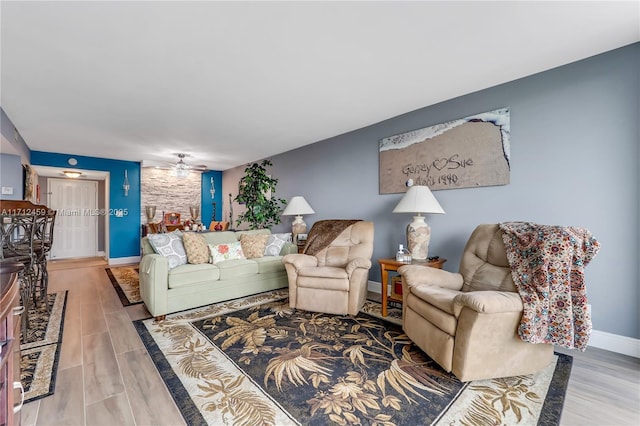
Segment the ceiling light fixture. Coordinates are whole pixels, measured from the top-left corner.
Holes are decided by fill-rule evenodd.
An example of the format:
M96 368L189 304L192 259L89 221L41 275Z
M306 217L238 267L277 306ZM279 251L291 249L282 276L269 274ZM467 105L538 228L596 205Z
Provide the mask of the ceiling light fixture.
M66 170L67 171L63 171L63 173L66 177L75 179L80 177L82 174L82 173L78 171L74 171Z
M189 172L190 166L188 165L184 162L185 154L178 154L179 160L176 164L175 167L175 176L179 178L186 178L189 174Z

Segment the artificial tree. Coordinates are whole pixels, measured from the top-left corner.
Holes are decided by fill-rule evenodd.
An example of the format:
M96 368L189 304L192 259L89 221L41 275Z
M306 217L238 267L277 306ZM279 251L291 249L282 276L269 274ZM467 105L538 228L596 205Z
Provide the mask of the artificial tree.
M244 222L249 223L251 229L257 229L268 228L281 222L281 215L283 206L286 205L286 200L273 197L278 180L267 174L266 166L272 166L271 161L265 159L260 164L254 163L249 166L245 169L245 174L239 181L238 195L235 197L235 201L245 205L246 210L238 218L236 224L239 225Z

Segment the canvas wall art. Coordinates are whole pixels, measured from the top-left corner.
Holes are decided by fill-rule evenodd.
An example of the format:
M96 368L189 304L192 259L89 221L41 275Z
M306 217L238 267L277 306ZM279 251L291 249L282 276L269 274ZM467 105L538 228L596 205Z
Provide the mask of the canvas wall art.
M502 185L508 184L510 175L510 113L507 107L384 138L379 141L379 194L402 193L411 185L427 185L431 190Z

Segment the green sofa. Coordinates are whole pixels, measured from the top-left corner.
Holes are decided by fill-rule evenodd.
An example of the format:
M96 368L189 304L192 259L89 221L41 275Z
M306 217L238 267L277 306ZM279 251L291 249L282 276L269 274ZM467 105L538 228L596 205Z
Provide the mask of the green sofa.
M164 318L167 314L271 290L288 287L287 273L281 259L285 254L297 253L297 245L290 243L285 244L278 256L266 256L261 258L228 260L215 265L210 263L181 265L169 270L167 259L161 255L157 254L146 237L141 240L142 257L139 267L141 297L150 313L159 320ZM224 244L239 241L241 233L256 234L271 234L269 229L260 230L211 232L202 234L208 244Z

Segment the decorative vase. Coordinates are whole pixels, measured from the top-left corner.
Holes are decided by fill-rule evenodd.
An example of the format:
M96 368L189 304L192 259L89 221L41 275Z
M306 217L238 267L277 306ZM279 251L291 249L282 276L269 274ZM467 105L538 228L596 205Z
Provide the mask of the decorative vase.
M431 231L429 226L425 221L424 216L414 216L412 221L407 227L406 234L407 238L408 248L413 259L421 261L426 260L428 256L428 250Z
M156 211L156 206L145 206L145 214L147 219L147 223L151 223L152 222L154 217L155 217Z
M193 222L196 222L200 215L200 207L195 205L189 207L191 218Z

